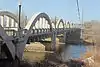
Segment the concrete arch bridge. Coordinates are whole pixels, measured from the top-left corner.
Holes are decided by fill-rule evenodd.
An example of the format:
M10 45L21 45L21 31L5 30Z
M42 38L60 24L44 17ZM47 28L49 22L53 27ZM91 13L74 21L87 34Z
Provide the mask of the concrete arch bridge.
M25 46L27 43L39 41L46 38L51 38L51 42L52 40L51 44L52 50L55 50L56 38L57 36L63 34L64 38L65 43L66 42L66 38L69 36L72 36L72 33L77 32L75 31L80 30L80 28L76 28L74 24L67 22L63 21L63 19L60 19L56 21L55 20L51 20L49 16L45 13L38 13L32 16L25 26L20 29L18 29L18 22L19 24L18 20L19 20L17 16L14 14L8 11L0 11L0 58L4 59L15 60L16 58L18 59L22 59L23 54ZM21 24L24 24L24 22L21 22Z

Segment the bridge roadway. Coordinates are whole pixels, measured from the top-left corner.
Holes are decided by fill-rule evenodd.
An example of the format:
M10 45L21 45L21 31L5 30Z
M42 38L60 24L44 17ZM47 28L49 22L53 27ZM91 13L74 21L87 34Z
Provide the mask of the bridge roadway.
M57 19L53 20L49 18L52 18L50 17L45 13L38 13L32 16L32 18L26 22L25 23L25 19L23 20L21 20L21 29L18 29L18 17L14 14L10 12L6 11L0 11L0 57L1 59L5 58L3 59L15 60L17 58L21 60L23 56L24 49L26 44L32 42L39 41L46 38L51 38L51 46L52 50L54 50L57 48L55 47L56 41L56 36L62 34L63 34L64 38L64 41L66 41L67 34L68 36L71 32L72 33L77 30L81 28L77 28L74 26L76 25L68 22L63 21L63 19Z

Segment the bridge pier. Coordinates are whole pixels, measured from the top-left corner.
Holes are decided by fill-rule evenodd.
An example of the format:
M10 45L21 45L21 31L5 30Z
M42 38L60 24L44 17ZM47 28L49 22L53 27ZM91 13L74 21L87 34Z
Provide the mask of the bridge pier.
M51 38L52 43L51 41L51 49L54 51L56 51L56 32L54 30Z
M66 37L67 35L66 39L66 43L73 44L80 44L81 42L80 35L81 37L80 33L80 29L78 29L74 31L73 30L68 33L66 33Z
M67 36L67 32L65 30L64 35L63 39L64 37L63 42L66 43Z

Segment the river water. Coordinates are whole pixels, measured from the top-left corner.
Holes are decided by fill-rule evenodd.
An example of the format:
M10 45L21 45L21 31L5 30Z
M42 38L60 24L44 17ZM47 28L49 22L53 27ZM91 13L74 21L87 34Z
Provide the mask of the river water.
M61 56L63 61L67 61L69 59L75 58L79 58L86 52L87 48L86 49L87 46L80 44L70 44L68 45L67 43L66 46L65 44L61 53Z
M67 44L62 47L63 48L61 52L60 53L60 59L64 61L67 61L69 59L76 58L80 58L81 56L82 55L86 52L87 48L87 46L80 44ZM44 59L45 58L45 54L47 53L39 52L24 52L24 56L30 60L33 61L39 61Z

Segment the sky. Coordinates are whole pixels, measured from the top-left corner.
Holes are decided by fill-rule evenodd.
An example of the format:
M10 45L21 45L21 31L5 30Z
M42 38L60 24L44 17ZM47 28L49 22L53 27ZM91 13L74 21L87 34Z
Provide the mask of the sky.
M32 15L39 12L44 12L48 14L49 16L54 17L56 16L65 20L71 21L75 22L78 21L77 9L76 0L22 0L22 10L25 15L27 15L30 19ZM85 21L96 20L100 20L100 0L79 0L79 3L81 16L82 19L82 12L83 14L83 20ZM7 10L11 12L16 13L18 10L18 0L0 0L0 9L3 10Z

